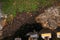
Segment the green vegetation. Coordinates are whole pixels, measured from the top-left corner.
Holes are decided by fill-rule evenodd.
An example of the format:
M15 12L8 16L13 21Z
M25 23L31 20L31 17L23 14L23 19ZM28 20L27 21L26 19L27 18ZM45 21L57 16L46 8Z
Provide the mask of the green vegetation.
M6 0L1 2L3 2L3 4L2 9L3 13L9 14L13 14L15 17L16 13L16 5L13 5L14 0Z
M38 7L43 7L49 5L50 5L55 1L51 0L4 0L6 1L2 0L1 0L3 3L2 9L3 13L12 14L15 16L16 14L16 12L21 12L26 11L24 12L36 11Z

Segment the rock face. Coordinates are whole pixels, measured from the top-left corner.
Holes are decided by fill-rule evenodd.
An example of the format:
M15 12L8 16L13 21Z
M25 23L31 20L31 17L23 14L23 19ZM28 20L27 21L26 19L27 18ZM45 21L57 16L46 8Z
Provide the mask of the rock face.
M5 19L1 21L2 25L4 26L3 29L0 31L0 35L2 35L0 36L0 39L4 38L4 37L12 36L23 24L26 24L26 23L34 23L35 22L35 17L41 13L37 13L35 12L35 13L22 13L19 15L18 13L17 16L14 19L12 23L12 24L7 24L7 25L5 25L6 24L6 19ZM0 9L1 9L1 6L2 5L0 1ZM42 11L41 10L38 10L40 11L43 12L43 10ZM38 16L40 20L40 16ZM54 23L55 21L52 22L54 23L55 26L55 23ZM45 19L42 19L45 20ZM50 20L49 20L50 23ZM40 23L40 21L39 22ZM0 14L1 15L1 14ZM42 14L41 14L42 15ZM42 17L42 16L41 16ZM38 21L38 20L37 21ZM1 37L2 36L2 37Z
M5 16L5 14L3 14L1 8L2 10L2 3L0 1L0 39L2 39L3 33L3 31L2 31L6 23L6 19L4 18Z
M59 7L52 7L47 9L47 10L46 9L45 12L40 14L40 12L39 13L38 12L30 13L28 12L26 13L26 12L23 12L23 13L17 13L16 17L14 18L14 20L13 20L12 24L9 24L5 26L2 31L3 31L3 39L4 37L12 36L18 29L20 29L21 26L24 24L28 23L29 25L30 23L34 23L34 22L41 23L44 28L55 29L57 28L57 26L59 26L60 24L58 25L58 23L60 19L59 18L60 18ZM37 19L35 20L35 18ZM39 15L40 14L40 15Z
M12 36L19 28L20 30L20 28L22 25L27 23L30 24L35 22L35 20L34 20L37 15L36 11L33 15L33 13L28 13L24 12L22 13L17 13L17 14L12 23L13 24L9 24L4 27L2 31L3 31L3 37L5 37Z
M45 12L36 17L36 21L39 23L41 23L44 28L55 29L59 26L60 26L60 7L51 7L47 9L46 8Z

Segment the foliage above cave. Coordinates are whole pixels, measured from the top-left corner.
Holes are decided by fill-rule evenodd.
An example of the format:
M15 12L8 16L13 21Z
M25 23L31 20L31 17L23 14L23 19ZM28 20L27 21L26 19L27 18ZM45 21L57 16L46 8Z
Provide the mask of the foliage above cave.
M26 12L35 11L39 8L37 7L43 7L49 5L51 5L53 2L53 0L4 0L6 1L2 0L0 1L3 2L2 10L3 12L4 13L16 15L16 12L21 12L25 11Z

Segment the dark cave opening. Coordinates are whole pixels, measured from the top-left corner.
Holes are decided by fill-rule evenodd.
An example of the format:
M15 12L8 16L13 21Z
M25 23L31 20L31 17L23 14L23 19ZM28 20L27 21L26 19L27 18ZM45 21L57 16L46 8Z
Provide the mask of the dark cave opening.
M30 24L26 24L22 26L21 27L19 30L18 29L14 36L15 37L21 37L22 39L23 40L28 40L28 36L26 36L27 33L32 32L35 30L36 32L40 32L41 28L42 30L42 25L37 23L34 23Z
M41 28L42 30L42 25L37 23L33 23L31 24L25 24L20 27L15 33L15 34L10 37L7 37L3 39L6 40L13 40L18 37L19 39L21 36L22 40L28 40L28 36L26 36L27 33L32 32L35 30L36 32L40 32ZM42 37L38 38L41 39L41 38Z

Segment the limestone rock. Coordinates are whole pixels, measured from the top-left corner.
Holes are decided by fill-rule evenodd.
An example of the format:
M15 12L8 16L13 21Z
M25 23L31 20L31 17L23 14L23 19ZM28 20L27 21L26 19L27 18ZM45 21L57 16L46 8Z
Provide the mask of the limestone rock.
M60 12L60 7L51 7L47 9L46 8L45 12L36 17L36 21L39 23L41 23L44 28L55 29L59 26L60 26L60 14L59 10ZM59 24L59 25L58 26L58 24Z

